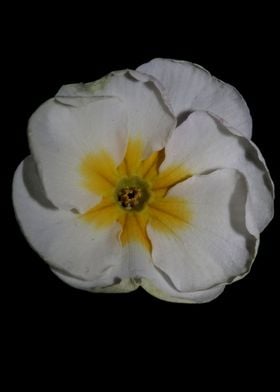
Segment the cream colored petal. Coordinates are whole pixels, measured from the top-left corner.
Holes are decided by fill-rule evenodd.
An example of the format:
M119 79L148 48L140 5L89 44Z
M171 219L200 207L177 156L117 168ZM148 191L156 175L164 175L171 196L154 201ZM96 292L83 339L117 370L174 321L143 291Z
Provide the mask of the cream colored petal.
M154 264L167 275L178 290L184 292L193 292L207 290L219 285L224 285L241 278L248 272L256 254L259 240L249 232L246 223L247 184L243 176L235 170L229 169L222 169L207 175L193 177L171 188L168 195L184 198L191 212L191 218L186 224L174 230L172 221L169 226L168 220L162 223L167 227L165 231L157 230L157 226L150 222L147 230L153 246L152 257Z
M150 294L160 299L171 302L186 303L198 303L209 302L221 294L224 289L224 285L219 285L218 287L192 292L184 292L177 289L168 276L161 271L154 263L150 253L143 247L136 242L131 243L123 249L125 259L129 260L130 270L130 275L135 283L135 285L139 285Z
M184 167L189 171L194 174L206 173L219 168L234 168L244 174L248 183L249 189L249 214L253 217L259 232L263 230L273 217L273 201L274 195L272 182L263 157L260 152L253 143L246 138L235 134L233 129L227 128L223 125L215 118L205 112L194 112L173 132L167 144L165 152L166 157L160 169L162 172L170 166L175 165Z
M117 223L106 229L97 229L92 225L87 224L74 213L57 209L47 198L39 179L33 159L29 156L20 165L15 173L13 185L13 201L17 219L26 238L30 244L61 278L65 277L64 281L78 288L85 289L99 289L119 283L124 279L129 279L129 265L123 257L123 252L118 239L120 229Z
M81 105L78 98L72 98L72 105L59 102L55 98L44 103L32 116L28 126L31 149L39 170L48 198L58 207L70 210L74 208L82 212L86 211L100 200L100 196L84 185L84 177L80 170L82 161L90 154L96 155L105 151L106 159L99 159L103 161L100 176L114 171L111 168L120 163L124 157L127 140L127 121L124 107L118 98L87 98ZM107 167L111 161L114 163Z
M170 102L174 111L180 122L187 116L189 112L199 110L206 110L217 116L227 124L231 125L243 135L250 139L252 132L252 121L249 110L245 101L238 91L232 86L214 77L202 67L187 61L180 61L158 58L140 66L138 70L153 76L159 80L165 88Z
M140 136L144 143L143 152L145 158L155 151L159 150L164 147L170 131L174 129L176 125L176 120L168 101L164 90L160 83L154 78L132 70L114 71L98 81L92 83L63 86L57 94L58 99L66 99L70 97L107 96L115 96L120 98L124 103L128 117L128 126L130 137L135 140Z

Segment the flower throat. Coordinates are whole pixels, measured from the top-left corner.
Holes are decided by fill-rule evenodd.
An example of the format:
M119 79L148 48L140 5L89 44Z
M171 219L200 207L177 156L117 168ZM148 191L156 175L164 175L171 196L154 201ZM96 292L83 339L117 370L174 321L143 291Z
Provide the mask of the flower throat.
M128 211L139 211L143 209L146 203L150 197L149 187L146 181L144 181L140 178L136 176L128 177L121 180L117 187L115 196L120 207Z

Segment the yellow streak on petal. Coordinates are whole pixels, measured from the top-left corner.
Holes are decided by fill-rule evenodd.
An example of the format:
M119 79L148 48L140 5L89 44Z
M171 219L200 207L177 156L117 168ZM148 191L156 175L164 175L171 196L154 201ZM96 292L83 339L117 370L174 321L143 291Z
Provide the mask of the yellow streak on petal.
M146 159L142 161L139 170L139 175L144 179L147 181L151 181L158 175L158 171L160 166L163 161L165 156L164 149L159 151L154 152Z
M151 253L152 245L150 240L147 234L146 228L148 220L148 215L144 210L139 213L135 212L124 213L120 216L118 220L122 227L122 230L120 235L120 239L123 246L127 245L131 242L138 242Z
M151 193L151 201L156 200L163 198L166 194L168 190L167 188L163 188L161 189L153 190Z
M179 165L174 165L170 166L159 173L157 177L153 180L152 189L156 191L161 189L165 189L166 191L170 188L178 183L183 181L191 177L192 175L184 166L184 164L177 164Z
M136 175L138 174L138 170L142 160L143 150L143 144L142 140L138 138L139 139L129 139L126 153L123 162L119 165L118 170L118 171L121 176L125 176L129 177L130 176Z
M97 154L89 153L83 158L79 168L80 169L80 173L83 179L81 184L90 191L96 194L104 197L109 195L113 193L119 179L115 163L111 156L107 151L101 151Z
M172 165L160 172L159 168L165 157L164 149L151 154L147 159L143 160L143 142L139 139L129 139L126 153L123 162L117 167L110 154L104 150L96 154L88 153L83 159L79 168L83 179L83 186L93 193L102 196L101 202L79 217L89 223L101 228L108 227L117 221L121 224L120 240L123 247L131 242L135 241L141 244L151 253L152 245L147 233L147 223L151 224L154 229L164 233L176 235L179 229L185 229L192 219L192 213L187 202L184 198L167 195L168 190L174 185L191 177L191 173L181 164ZM121 208L114 196L119 183L126 177L137 176L149 184L151 192L150 198L145 208L140 211L126 211Z
M98 204L79 217L83 218L86 222L95 224L95 226L101 228L108 227L114 223L118 219L120 215L120 210L118 206L113 198L109 197L110 198L105 198Z
M192 213L188 205L187 200L181 197L169 196L167 195L166 197L161 199L155 200L149 203L149 221L151 225L155 230L166 233L170 233L171 232L175 234L179 230L184 229L191 223L192 217Z

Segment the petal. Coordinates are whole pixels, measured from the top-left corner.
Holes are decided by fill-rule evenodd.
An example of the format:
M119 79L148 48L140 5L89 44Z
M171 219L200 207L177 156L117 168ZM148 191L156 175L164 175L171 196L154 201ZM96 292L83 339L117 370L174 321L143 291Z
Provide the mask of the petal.
M130 177L128 176L138 175L139 169L143 160L144 141L141 138L133 139L130 138L128 141L126 153L124 159L121 164L118 168L118 172L122 175L120 176L125 176Z
M96 82L83 85L79 84L75 85L63 86L57 94L58 98L76 96L83 97L91 95L98 96L116 96L122 99L126 108L128 119L128 127L131 139L135 139L140 135L144 142L143 150L145 158L153 152L159 150L165 146L165 143L170 131L176 126L176 120L165 97L165 93L160 83L151 76L145 75L136 71L125 70L113 72Z
M147 235L146 228L148 219L148 215L144 210L139 213L135 213L131 212L127 213L123 213L121 217L118 220L122 227L122 230L120 235L120 239L123 246L124 246L133 242L137 242L150 252L151 252L152 246L151 242Z
M192 221L192 217L193 213L191 209L185 199L175 196L170 196L170 193L165 196L166 197L154 198L149 204L149 218L152 225L155 230L160 231L164 233L170 234L170 230L171 231L175 232L185 227Z
M141 287L150 294L157 298L170 302L185 303L203 303L212 301L216 298L224 291L225 285L223 285L206 290L202 290L194 292L181 292L179 291L169 283L167 279L160 277L160 272L153 280L144 278L141 281Z
M113 224L109 228L103 229L95 227L84 222L78 215L68 211L59 210L50 203L45 194L39 178L32 158L28 156L20 165L15 174L13 185L13 199L16 215L23 232L30 244L40 255L60 276L75 282L78 288L98 288L114 284L124 279L129 279L129 267L127 261L123 257L123 251L118 240L120 228L117 223Z
M165 151L166 157L160 169L163 173L171 166L184 166L186 170L194 174L198 174L221 168L235 168L244 174L248 183L249 189L249 202L252 215L256 223L258 231L262 231L272 219L273 213L273 185L263 158L255 145L246 138L235 134L229 129L224 126L216 119L205 112L193 112L172 134L168 142Z
M259 239L249 233L245 220L245 210L247 195L247 186L244 177L234 169L221 169L207 175L195 176L177 185L170 190L168 196L185 198L188 207L191 211L191 220L178 230L174 230L172 222L168 230L168 222L164 222L166 226L165 232L159 230L152 220L147 228L153 247L152 257L155 265L163 271L171 280L177 289L184 292L201 291L220 285L230 283L242 277L248 272L256 254Z
M236 89L230 85L225 83L214 77L207 71L198 65L185 61L180 61L164 59L155 59L145 64L141 65L137 70L153 76L159 80L165 88L174 111L179 121L187 115L189 111L200 110L206 110L214 114L235 128L243 135L250 138L252 131L252 122L248 107L245 101Z
M217 287L206 290L202 290L193 292L187 292L179 291L173 284L168 276L155 266L148 250L139 245L138 243L134 242L125 247L124 250L125 258L129 261L130 269L130 273L134 278L135 284L141 285L143 289L152 295L160 299L171 302L192 303L198 303L207 302L212 300L222 293L224 289L224 284Z
M58 208L71 209L75 208L82 212L86 211L100 200L100 195L104 190L104 183L112 182L111 178L114 173L116 165L120 163L124 156L127 140L127 121L123 106L118 98L91 98L84 99L82 105L77 98L71 98L72 105L59 102L55 99L50 100L43 104L32 116L29 122L29 138L33 155L36 161L48 197ZM84 177L87 173L87 167L93 174L92 165L96 169L94 178L88 184ZM93 182L97 188L95 193L91 186ZM82 161L86 161L89 165L82 165ZM108 177L103 179L104 174Z
M64 282L73 287L76 288L92 292L101 293L127 293L136 290L140 285L132 279L128 278L120 279L119 277L115 277L114 280L115 283L109 284L104 281L99 287L96 283L92 281L84 280L74 277L70 276L63 272L55 268L51 268L52 272Z

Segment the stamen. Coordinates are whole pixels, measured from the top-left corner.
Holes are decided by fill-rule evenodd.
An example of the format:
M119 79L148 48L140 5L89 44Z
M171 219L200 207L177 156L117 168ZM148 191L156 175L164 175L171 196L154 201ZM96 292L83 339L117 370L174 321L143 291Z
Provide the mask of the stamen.
M119 205L126 210L131 210L138 211L142 210L150 196L147 183L139 178L135 176L133 177L129 177L122 179L118 185L116 192L116 198Z
M124 208L128 209L132 209L139 205L141 201L142 197L142 192L140 188L134 187L127 188L129 187L120 190L118 194L118 201L120 205Z

